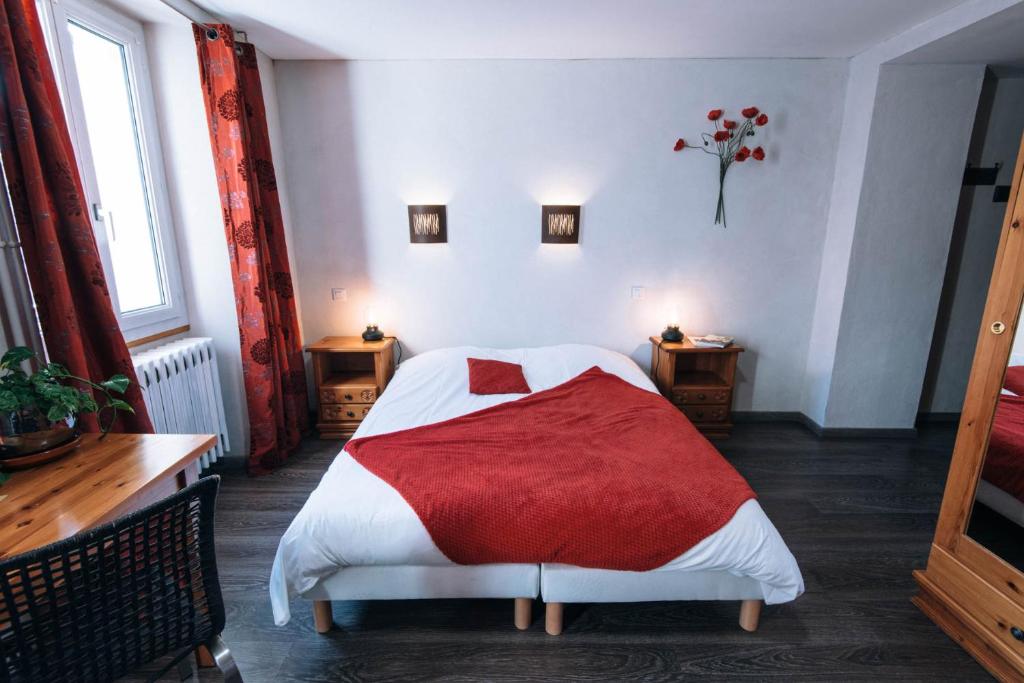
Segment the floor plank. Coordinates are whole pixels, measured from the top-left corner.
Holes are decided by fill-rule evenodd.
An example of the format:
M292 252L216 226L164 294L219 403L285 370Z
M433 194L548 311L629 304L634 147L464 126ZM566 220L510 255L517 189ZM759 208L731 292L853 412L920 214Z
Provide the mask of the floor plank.
M277 541L338 450L338 443L307 440L283 471L251 480L232 464L218 468L223 477L216 528L219 563L228 615L224 638L233 651L246 681L540 681L675 680L697 677L715 680L874 681L895 679L941 681L990 680L984 670L909 603L915 588L909 572L925 564L953 443L953 428L941 425L923 428L916 439L819 439L797 424L737 424L733 436L717 445L758 492L762 504L796 555L805 577L808 592L792 604L765 607L758 633L747 634L737 627L738 603L657 603L568 606L564 636L556 638L544 635L539 602L531 629L521 633L512 626L512 601L478 600L383 601L334 603L336 629L322 637L313 632L309 603L295 602L292 622L281 628L273 626L266 586ZM201 681L220 681L216 671L202 671Z

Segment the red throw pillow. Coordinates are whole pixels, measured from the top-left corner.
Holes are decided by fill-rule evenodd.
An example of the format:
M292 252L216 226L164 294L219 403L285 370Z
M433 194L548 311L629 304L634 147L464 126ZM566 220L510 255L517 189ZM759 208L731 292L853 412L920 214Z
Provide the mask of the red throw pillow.
M1024 366L1011 366L1007 368L1004 380L1004 388L1020 396L1024 396Z
M468 358L469 382L469 389L471 393L480 395L520 393L525 394L532 392L524 376L521 365L501 361L472 358Z

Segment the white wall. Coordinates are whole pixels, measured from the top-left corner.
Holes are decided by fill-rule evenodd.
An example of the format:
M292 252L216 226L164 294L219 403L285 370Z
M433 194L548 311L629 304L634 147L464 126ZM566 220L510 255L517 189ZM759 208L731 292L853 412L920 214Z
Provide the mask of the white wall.
M1019 331L1015 336L1011 352L1010 365L1020 365L1024 364L1024 329L1020 329L1020 322L1018 325ZM1021 315L1024 320L1024 306L1022 306Z
M190 24L182 20L171 23L149 23L145 25L148 52L160 127L171 203L190 314L191 336L212 336L216 348L232 455L248 453L248 422L245 402L238 329L229 261L192 30Z
M619 60L601 61L276 62L276 68L305 338L360 332L365 305L374 303L387 332L397 334L412 353L454 344L521 346L573 342L596 343L650 362L646 337L663 329L668 305L678 303L685 331L734 334L748 349L741 359L737 409L798 410L827 213L846 75L845 62L821 60L723 61ZM717 160L696 150L674 153L671 146L679 135L695 141L708 127L706 110L719 105L734 113L753 103L772 116L764 138L768 161L734 166L727 180L728 230L713 225L717 186ZM582 237L579 246L540 245L540 205L546 203L582 204ZM448 204L448 245L409 245L406 205L410 203ZM348 303L331 302L331 287L347 287ZM647 287L645 300L630 300L631 285Z
M190 315L191 336L212 336L216 348L232 455L248 454L249 429L239 344L238 324L230 266L191 25L181 18L173 21L145 23L148 53L164 153L171 204ZM257 52L280 194L286 227L290 222L287 197L287 175L283 170L273 64L263 53Z
M855 230L877 84L878 64L870 59L854 58L848 65L849 72L838 144L837 160L831 190L826 235L816 289L815 305L805 368L800 376L803 386L800 410L818 425L824 425L830 388L851 251Z
M952 413L961 411L997 248L1007 204L993 202L993 185L962 187L944 291L942 315L938 324L921 407L921 412ZM976 167L990 167L997 163L1003 164L996 180L997 185L1010 185L1024 124L1024 78L993 78L985 87L992 92L983 97L979 109L969 161ZM1022 333L1015 342L1015 346L1024 346Z
M1018 4L1020 0L975 0L959 5L883 42L849 60L849 79L841 127L838 160L831 195L827 234L819 278L809 351L803 379L802 412L817 424L830 427L828 408L830 398L836 395L833 377L841 331L840 318L847 293L847 283L859 210L867 205L862 199L863 184L866 178L879 170L867 167L867 154L874 116L881 66L891 61L901 59L913 61L911 56L920 48L958 32ZM882 426L864 422L856 427ZM912 402L916 408L918 401L916 397Z
M911 428L915 423L939 302L962 175L984 73L984 65L908 65L883 65L879 81L843 306L825 423L828 428L860 427Z

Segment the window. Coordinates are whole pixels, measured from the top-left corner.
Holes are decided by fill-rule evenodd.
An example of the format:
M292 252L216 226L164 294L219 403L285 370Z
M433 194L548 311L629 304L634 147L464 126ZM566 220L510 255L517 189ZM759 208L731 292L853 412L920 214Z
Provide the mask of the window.
M59 2L40 2L51 31L50 45L96 237L118 319L125 337L130 340L180 327L188 322L174 242L145 51L144 34L141 24L106 7L86 0L63 0Z

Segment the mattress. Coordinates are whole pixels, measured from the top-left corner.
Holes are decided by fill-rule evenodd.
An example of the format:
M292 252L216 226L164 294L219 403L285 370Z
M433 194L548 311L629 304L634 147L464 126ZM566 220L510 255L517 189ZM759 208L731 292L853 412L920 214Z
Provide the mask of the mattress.
M988 448L982 471L982 478L1024 504L1024 397L1008 392L1004 389L1004 393L999 397L989 438Z
M327 596L342 599L346 576L357 576L348 568L399 567L458 567L440 552L415 512L398 492L341 451L281 539L272 570L270 590L276 624L285 624L290 616L288 601L294 595L320 600ZM621 354L589 345L561 345L548 347L506 350L460 347L427 352L404 361L385 390L353 436L371 436L445 420L522 397L518 394L481 396L469 394L466 358L473 356L521 364L528 383L534 391L552 388L596 365L647 391L658 392L651 381L633 361ZM795 560L757 501L747 501L728 524L685 553L654 572L723 572L753 581L759 594L769 603L790 601L803 592L803 581Z

